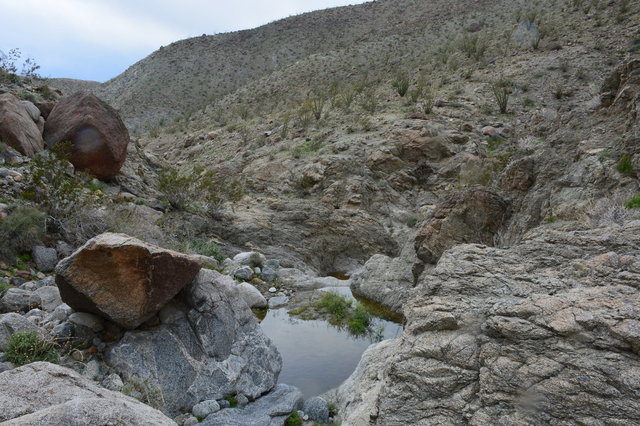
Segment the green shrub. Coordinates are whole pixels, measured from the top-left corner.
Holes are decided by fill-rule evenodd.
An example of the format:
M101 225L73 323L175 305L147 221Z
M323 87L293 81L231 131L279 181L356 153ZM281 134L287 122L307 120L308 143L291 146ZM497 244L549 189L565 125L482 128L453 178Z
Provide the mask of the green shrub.
M12 334L9 339L6 353L8 361L13 363L18 366L24 365L32 362L43 361L56 363L59 359L59 355L53 344L41 339L35 331L21 333L20 332Z
M627 154L623 154L620 159L616 167L617 170L622 174L629 176L633 174L634 169L631 157Z
M44 236L46 228L46 215L41 211L36 208L29 206L18 206L9 212L5 219L0 224L0 238L3 242L0 246L0 255L8 259L12 259L21 252L30 250L35 245L40 242Z
M635 193L624 206L628 209L640 209L640 193Z
M399 71L395 76L392 82L392 86L396 91L400 97L404 97L409 89L410 84L410 80L407 71Z
M68 161L71 151L71 146L69 142L56 144L50 151L44 151L35 155L29 164L26 182L26 187L22 194L22 198L36 203L53 219L60 220L76 214L81 209L99 203L99 199L88 190L93 179L88 174L81 172L74 173L73 168Z
M484 56L489 46L488 42L485 38L478 34L469 34L467 33L460 38L458 42L458 47L462 53L466 55L467 57L476 61L480 61Z
M369 88L363 92L360 97L360 105L363 110L371 114L375 113L378 108L379 104L378 96L374 88Z
M429 114L432 112L435 105L436 96L434 91L430 90L424 90L421 97L420 103L421 109L424 114Z
M225 397L225 401L226 400L229 402L230 406L230 408L233 408L237 406L238 404L236 397L232 395L228 395L230 396Z

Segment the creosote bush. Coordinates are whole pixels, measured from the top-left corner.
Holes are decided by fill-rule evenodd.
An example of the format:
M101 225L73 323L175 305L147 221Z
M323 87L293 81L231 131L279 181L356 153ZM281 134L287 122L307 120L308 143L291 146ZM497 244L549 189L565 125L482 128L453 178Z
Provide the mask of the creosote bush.
M33 362L42 361L58 363L59 355L53 344L42 339L38 335L34 330L29 332L20 332L12 334L9 339L6 353L8 361L20 366Z

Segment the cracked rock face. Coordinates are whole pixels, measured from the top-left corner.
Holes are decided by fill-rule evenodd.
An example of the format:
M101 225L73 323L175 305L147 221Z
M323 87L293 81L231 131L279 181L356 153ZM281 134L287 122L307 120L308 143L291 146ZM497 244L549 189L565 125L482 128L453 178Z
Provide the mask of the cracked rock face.
M155 314L196 276L201 266L195 258L149 244L123 234L105 233L90 240L74 253L60 262L56 269L56 281L63 301L77 311L93 313L111 320L124 328L134 329Z
M369 374L360 373L355 387L376 391L367 397L367 410L357 400L342 409L341 416L351 424L395 425L400 424L553 424L634 424L640 422L640 403L637 396L640 391L640 252L640 222L635 221L618 228L605 228L583 231L569 225L539 228L528 233L521 243L506 250L478 245L459 245L445 252L434 269L423 274L405 310L407 321L404 333L392 347L384 347L385 366Z
M276 384L282 363L280 355L270 340L263 332L247 305L241 297L233 279L210 270L203 269L175 300L159 313L162 324L149 330L136 330L127 332L121 340L113 345L106 354L105 361L127 381L133 380L144 383L161 401L163 412L176 415L207 399L220 399L229 395L243 394L251 398L256 398L272 389Z

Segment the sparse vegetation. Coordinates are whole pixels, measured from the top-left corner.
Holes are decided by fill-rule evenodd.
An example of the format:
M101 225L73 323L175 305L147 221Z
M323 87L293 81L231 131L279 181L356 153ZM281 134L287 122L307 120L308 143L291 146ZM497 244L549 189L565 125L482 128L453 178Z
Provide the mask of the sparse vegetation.
M59 358L58 352L53 344L44 340L34 331L28 332L20 332L12 334L8 341L8 346L6 352L7 360L19 366L38 361L43 361L57 363Z
M0 239L4 242L0 246L0 255L8 260L15 258L21 252L30 250L35 245L41 241L44 236L46 228L46 215L41 211L34 207L26 205L17 205L12 209L4 220L0 222Z
M372 316L361 303L357 303L354 308L352 301L339 294L331 292L324 292L319 302L315 303L315 307L330 314L330 322L335 325L341 327L346 327L351 334L358 336L363 335L371 331L370 327L372 320Z
M632 160L630 156L626 154L623 154L620 158L619 162L616 166L616 170L618 170L621 174L629 176L633 175L634 169Z
M408 73L405 71L400 71L396 73L396 74L392 82L392 86L396 91L400 97L404 97L409 89L410 83L410 79Z
M509 97L512 91L513 83L508 78L502 77L492 83L491 86L495 101L498 107L501 114L505 114L507 111Z
M296 410L291 413L289 417L285 420L285 426L302 426L303 424L303 420L298 411Z
M635 193L624 206L628 209L640 209L640 193Z

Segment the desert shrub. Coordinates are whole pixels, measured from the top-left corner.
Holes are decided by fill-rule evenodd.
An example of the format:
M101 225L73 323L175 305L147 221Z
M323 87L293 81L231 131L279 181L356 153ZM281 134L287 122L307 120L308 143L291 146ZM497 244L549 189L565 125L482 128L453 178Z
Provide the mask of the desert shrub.
M397 72L392 81L392 86L396 91L400 97L404 97L409 89L410 83L410 79L408 73L404 71Z
M599 200L590 211L589 219L592 226L597 227L621 225L633 216L629 209L625 208L626 202L622 196L614 196Z
M435 105L436 95L434 91L429 89L425 89L422 94L420 99L420 103L421 111L425 114L431 114Z
M458 47L461 52L468 58L473 59L476 61L480 61L484 56L487 50L489 45L487 39L476 33L472 34L466 33L458 41Z
M34 330L29 332L20 332L12 334L9 339L6 354L8 361L13 363L18 366L24 365L32 362L43 361L56 363L59 359L59 355L53 344L42 339L38 335Z
M51 217L58 219L74 214L81 208L97 201L96 197L88 189L93 178L82 172L74 173L73 167L68 161L70 153L70 143L59 143L52 150L41 152L34 156L29 164L25 189L22 194L24 199L37 203Z
M226 200L233 202L239 201L246 192L244 184L237 180L228 180L210 170L206 170L201 167L197 167L185 172L181 172L176 168L170 166L165 168L158 174L158 190L162 192L164 201L177 210L190 210L198 212L207 212L214 213L222 202Z
M494 96L495 101L499 109L502 114L506 113L508 104L508 100L512 90L513 84L510 80L504 77L502 77L495 81L491 85L491 89Z
M31 206L17 206L12 210L0 224L0 238L3 242L0 246L0 255L7 259L12 259L20 252L29 250L35 245L41 241L44 236L46 228L46 216L43 212L36 208Z
M224 256L221 252L220 248L216 244L211 241L200 238L195 238L189 242L187 251L191 251L201 255L215 258L220 263L224 260Z
M359 99L359 103L362 109L367 112L371 114L375 113L378 108L379 102L378 98L378 94L376 93L375 89L370 87L366 90L362 92Z
M627 154L623 154L620 158L620 159L617 165L616 164L616 169L622 174L629 176L633 174L634 169L631 157Z

